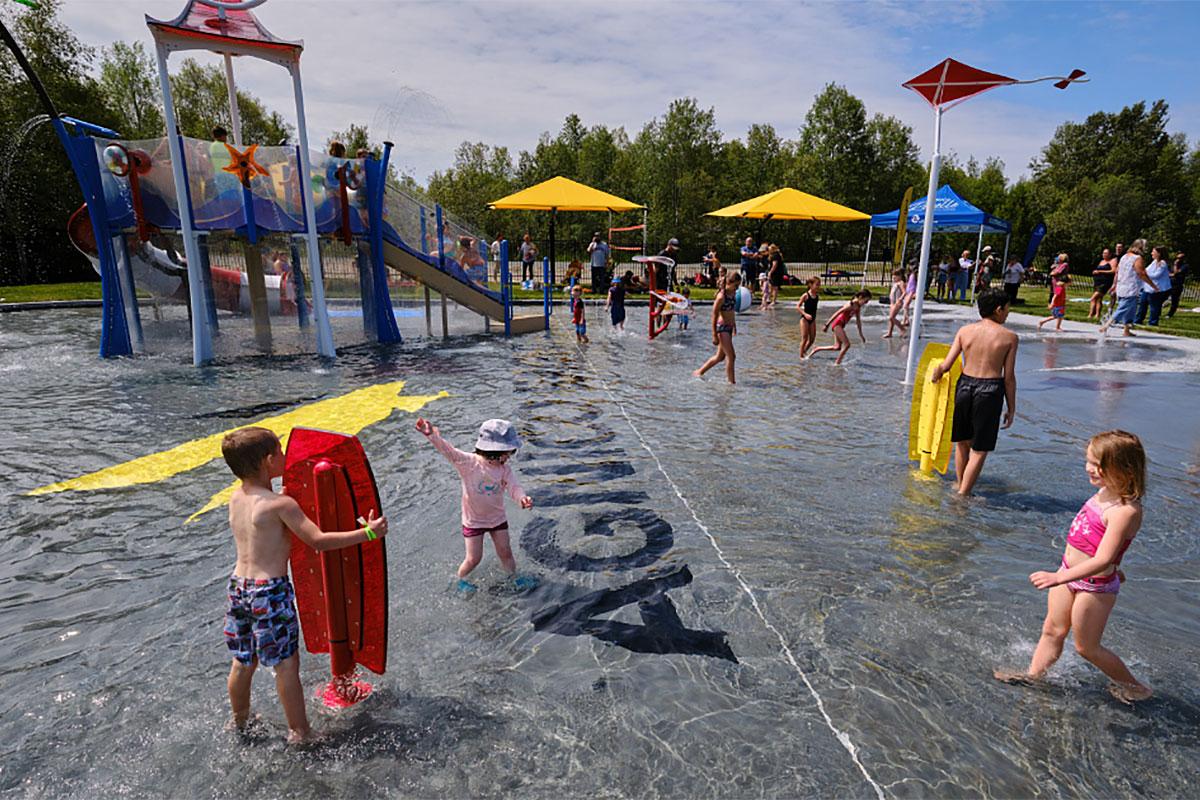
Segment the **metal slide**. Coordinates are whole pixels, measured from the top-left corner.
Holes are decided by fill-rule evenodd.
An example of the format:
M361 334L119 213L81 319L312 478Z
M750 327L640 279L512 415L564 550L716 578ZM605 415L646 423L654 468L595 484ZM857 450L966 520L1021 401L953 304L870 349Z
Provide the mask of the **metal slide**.
M417 255L391 242L386 237L383 244L385 264L391 268L417 280L431 289L440 293L469 309L503 324L504 320L504 307L501 302L441 270L427 257ZM511 321L511 334L519 334L537 332L545 329L545 318L540 314L514 316Z

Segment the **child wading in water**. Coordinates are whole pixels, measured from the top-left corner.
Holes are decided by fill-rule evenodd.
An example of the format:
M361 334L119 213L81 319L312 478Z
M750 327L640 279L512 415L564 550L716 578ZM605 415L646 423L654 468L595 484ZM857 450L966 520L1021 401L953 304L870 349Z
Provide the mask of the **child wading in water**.
M935 371L931 381L937 383L961 355L963 361L963 371L956 387L951 439L956 445L955 460L958 494L969 495L981 472L988 453L994 450L1001 425L1001 413L1007 405L1002 428L1011 427L1015 416L1016 381L1014 368L1019 338L1003 326L1009 312L1009 296L1000 288L989 288L980 293L977 301L981 321L963 326L957 333L949 353Z
M606 306L610 311L610 317L613 328L617 330L623 331L626 317L625 300L627 288L624 279L615 277L612 281L608 294Z
M582 289L577 283L572 289L570 303L572 319L577 337L577 342L586 343L589 341L586 331L586 322L584 314L584 304L582 298Z
M1099 490L1080 509L1069 529L1060 568L1056 572L1042 571L1032 573L1028 578L1037 589L1048 589L1047 612L1038 644L1026 673L995 671L995 678L1012 684L1040 680L1061 655L1066 636L1073 630L1077 652L1111 679L1110 692L1125 704L1149 698L1153 691L1135 678L1120 658L1100 643L1123 580L1118 564L1140 528L1144 516L1141 502L1145 489L1145 453L1138 436L1115 429L1092 437L1087 447L1085 469L1091 484Z
M474 592L478 587L466 579L482 558L484 534L490 534L497 556L517 588L530 588L536 584L536 578L516 576L516 564L512 553L503 495L508 495L524 509L532 508L533 500L525 494L508 462L521 444L517 432L508 421L497 419L485 421L481 426L473 454L460 451L444 440L436 427L423 418L418 418L415 427L458 470L462 483L462 534L465 544L465 558L457 570L459 592Z
M1037 325L1039 331L1044 324L1056 320L1055 331L1061 331L1067 300L1067 292L1066 288L1070 281L1069 275L1063 274L1052 279L1053 286L1051 298L1048 307L1051 315L1039 321Z
M685 298L685 302L680 306L677 315L679 318L679 330L688 330L691 315L694 311L694 307L690 298L690 288L686 285L681 288L681 295Z
M387 535L388 522L371 508L365 527L345 532L322 532L304 513L293 498L273 492L271 480L283 475L285 460L278 438L268 429L248 426L228 433L222 441L222 455L232 471L241 481L229 501L229 519L237 550L236 566L228 582L228 606L224 624L225 642L234 656L227 684L232 712L232 725L241 731L248 723L252 679L258 665L274 668L276 688L287 720L289 744L312 739L299 672L300 633L292 584L287 575L291 546L290 531L315 550L324 551L360 544Z
M845 331L845 326L851 318L855 320L860 338L866 344L866 339L862 329L861 316L861 308L869 303L872 295L870 291L865 289L858 292L829 319L824 327L825 332L832 329L837 343L812 349L810 355L814 355L818 352L840 350L834 364L841 364L846 354L851 347L851 343Z
M889 295L889 306L888 330L882 338L892 338L894 329L898 327L902 334L908 329L906 323L900 319L902 312L907 316L905 303L907 296L907 292L903 270L897 269L892 273L893 283Z
M735 271L727 274L723 287L717 294L714 301L712 316L713 343L717 350L693 375L699 377L721 362L725 361L727 379L730 384L736 384L735 373L735 354L732 337L736 334L736 294L741 282L741 275Z
M798 304L798 308L800 312L800 330L801 336L800 355L801 359L807 358L809 350L815 341L816 331L816 319L820 289L820 277L812 276L806 280L807 290L802 296Z

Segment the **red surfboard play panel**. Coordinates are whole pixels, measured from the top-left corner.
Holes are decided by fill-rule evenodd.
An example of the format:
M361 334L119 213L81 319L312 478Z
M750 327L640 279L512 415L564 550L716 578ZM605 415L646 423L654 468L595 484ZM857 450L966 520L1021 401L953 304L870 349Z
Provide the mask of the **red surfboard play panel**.
M388 616L385 538L320 554L293 534L291 552L293 581L305 645L309 653L330 653L334 676L352 673L355 662L380 675L385 672ZM372 510L381 513L378 491L367 457L357 438L333 432L296 427L289 436L282 487L323 530L351 530L362 525L356 521Z

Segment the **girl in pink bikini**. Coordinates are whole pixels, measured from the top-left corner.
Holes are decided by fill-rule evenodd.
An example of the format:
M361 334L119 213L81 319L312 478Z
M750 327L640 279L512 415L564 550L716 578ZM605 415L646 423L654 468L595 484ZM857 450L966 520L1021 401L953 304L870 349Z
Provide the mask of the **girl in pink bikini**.
M1099 489L1083 506L1070 527L1060 568L1055 572L1040 571L1030 574L1030 580L1037 589L1048 589L1048 609L1040 639L1027 671L1022 673L995 671L996 679L1011 683L1025 683L1040 680L1060 656L1067 634L1073 630L1077 652L1111 678L1110 692L1125 704L1151 697L1151 689L1136 679L1118 656L1101 645L1101 639L1124 577L1117 567L1141 526L1143 515L1141 500L1145 489L1145 454L1138 436L1117 429L1094 435L1087 446L1085 467L1090 483Z
M841 364L844 357L851 347L851 343L845 331L845 327L851 319L855 320L860 338L865 345L866 339L862 329L861 314L862 307L870 302L872 296L869 290L863 289L855 294L850 300L831 316L824 327L825 332L832 328L835 339L835 344L814 348L809 354L809 358L818 352L835 350L839 351L835 364Z

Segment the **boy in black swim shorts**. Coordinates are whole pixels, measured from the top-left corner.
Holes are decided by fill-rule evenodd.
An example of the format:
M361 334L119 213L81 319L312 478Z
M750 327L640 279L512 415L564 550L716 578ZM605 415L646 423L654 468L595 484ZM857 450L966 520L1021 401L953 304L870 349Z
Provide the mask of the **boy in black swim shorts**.
M233 656L227 684L232 710L232 725L240 730L245 727L249 716L251 682L258 664L274 668L276 687L288 722L288 742L301 742L311 738L299 672L299 627L292 584L287 575L291 544L289 530L319 552L354 545L387 535L387 520L372 509L363 528L338 533L322 532L304 513L293 498L273 492L271 480L283 475L284 455L275 433L262 427L245 427L228 433L222 441L222 453L230 469L242 480L230 498L229 519L237 550L237 562L228 583L228 603L224 629L226 643Z
M980 293L977 301L981 321L963 326L957 333L948 355L934 371L932 382L937 383L961 355L963 362L963 373L957 384L951 439L956 443L955 466L959 495L969 495L981 472L988 454L995 449L999 428L1009 428L1014 421L1016 393L1015 364L1018 336L1003 326L1010 312L1008 294L999 288L989 288Z

